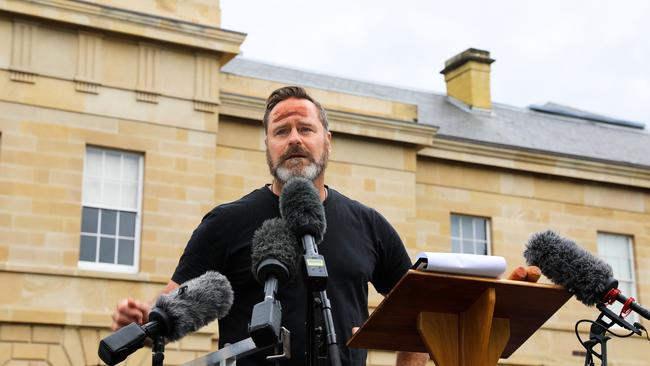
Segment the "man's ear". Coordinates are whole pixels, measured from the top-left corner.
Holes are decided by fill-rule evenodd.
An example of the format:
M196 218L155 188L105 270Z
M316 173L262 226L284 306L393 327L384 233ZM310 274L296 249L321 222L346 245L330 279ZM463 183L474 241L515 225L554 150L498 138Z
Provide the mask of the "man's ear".
M332 135L330 131L328 131L326 137L327 141L327 145L328 153L331 153L331 147Z

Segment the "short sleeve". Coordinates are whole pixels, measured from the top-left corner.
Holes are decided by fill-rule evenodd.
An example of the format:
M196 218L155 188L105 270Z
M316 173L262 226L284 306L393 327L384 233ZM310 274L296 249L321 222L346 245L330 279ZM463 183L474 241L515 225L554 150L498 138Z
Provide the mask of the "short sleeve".
M209 270L219 271L222 272L225 266L225 262L227 247L223 239L223 229L228 226L226 221L227 217L218 206L204 216L200 224L193 232L186 246L172 277L173 281L180 284L201 275Z
M412 265L403 243L396 231L381 214L375 211L373 220L376 239L377 257L377 264L374 270L371 282L375 288L379 293L386 294L391 290Z

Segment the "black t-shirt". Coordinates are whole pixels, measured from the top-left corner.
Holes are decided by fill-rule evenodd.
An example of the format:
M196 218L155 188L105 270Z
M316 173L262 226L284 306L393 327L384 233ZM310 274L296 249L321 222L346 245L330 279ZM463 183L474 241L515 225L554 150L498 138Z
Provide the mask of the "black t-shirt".
M388 293L410 266L411 262L397 233L387 221L376 211L329 188L328 196L324 203L327 227L323 242L318 246L318 252L324 256L328 271L327 294L330 300L337 338L341 351L341 360L344 365L365 365L366 350L349 349L344 345L351 335L352 327L361 325L368 318L368 282L372 283L378 293ZM207 214L192 235L171 279L179 284L201 275L208 270L217 270L229 279L234 291L234 303L228 315L219 321L219 347L248 338L247 328L254 305L263 300L263 286L254 279L251 272L251 244L254 231L267 219L280 216L279 207L279 198L266 186L252 192L235 202L220 205ZM286 365L304 365L305 346L306 290L301 272L294 281L280 288L277 297L282 307L282 324L291 331L292 358ZM237 361L238 365L270 365L261 357L251 357Z

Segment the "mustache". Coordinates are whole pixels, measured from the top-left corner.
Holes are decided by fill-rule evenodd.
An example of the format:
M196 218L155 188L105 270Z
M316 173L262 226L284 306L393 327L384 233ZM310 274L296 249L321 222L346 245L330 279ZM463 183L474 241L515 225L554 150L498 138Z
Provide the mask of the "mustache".
M283 162L287 160L293 155L301 155L308 159L309 161L314 162L316 161L314 159L309 152L298 145L291 145L281 156L279 160L279 162Z

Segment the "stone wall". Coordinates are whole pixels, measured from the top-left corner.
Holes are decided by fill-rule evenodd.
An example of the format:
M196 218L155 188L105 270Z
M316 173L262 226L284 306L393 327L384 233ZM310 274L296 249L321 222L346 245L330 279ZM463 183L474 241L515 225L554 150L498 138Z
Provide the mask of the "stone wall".
M417 177L417 251L451 251L450 217L452 213L490 218L491 254L506 257L509 270L525 262L522 253L531 234L551 229L573 240L592 253L597 253L597 232L615 233L631 236L633 240L638 299L650 298L649 267L650 263L650 193L647 189L568 178L422 157L418 162ZM596 308L588 308L572 298L568 303L545 324L543 330L537 333L511 357L511 362L526 364L550 364L555 365L580 363L572 351L583 351L573 332L575 322L580 319L595 320L598 314ZM609 342L611 348L610 359L618 364L646 364L638 350L647 342L639 339L615 339ZM580 330L589 330L584 324ZM645 319L642 324L649 325Z

